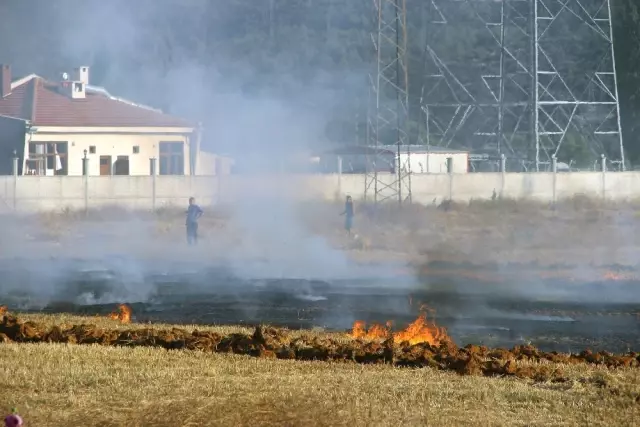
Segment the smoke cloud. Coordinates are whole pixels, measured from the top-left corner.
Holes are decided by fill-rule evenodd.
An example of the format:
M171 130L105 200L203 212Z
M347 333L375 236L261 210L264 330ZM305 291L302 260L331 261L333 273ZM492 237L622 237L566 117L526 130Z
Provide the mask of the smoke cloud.
M158 296L157 282L163 277L182 277L181 293L215 292L226 286L225 275L248 280L284 279L325 280L354 278L366 273L342 252L305 227L294 200L302 188L281 174L301 167L311 152L331 144L326 135L334 119L363 94L367 76L364 70L335 68L332 72L314 65L290 67L298 74L282 74L270 65L278 61L296 63L303 41L291 40L290 51L270 51L265 43L264 59L248 58L236 50L241 45L225 46L224 41L237 36L229 22L241 22L246 11L225 2L191 1L188 8L176 1L84 1L60 0L55 7L42 3L47 12L46 24L52 45L45 63L33 59L41 53L26 40L24 44L32 49L11 62L15 69L52 78L79 65L90 65L90 84L104 87L112 94L203 123L205 131L202 149L232 156L243 173L271 173L274 185L258 188L247 185L228 197L229 228L224 230L201 230L208 236L195 251L180 242L158 239L155 219L143 214L102 211L87 220L70 216L61 219L36 217L23 219L7 216L3 226L4 269L8 278L3 284L3 291L25 306L39 307L60 300L78 303L149 302ZM323 301L324 296L300 283L288 291L308 300ZM30 8L14 9L15 19L26 18ZM179 229L185 218L177 215L168 220ZM54 240L42 245L41 240L54 233ZM215 15L213 23L197 18Z
M355 67L322 68L305 48L306 40L288 40L288 48L278 52L265 40L246 39L231 46L224 42L246 30L234 27L249 11L222 1L193 0L188 2L151 0L130 1L66 0L38 2L23 0L10 11L15 25L10 29L21 35L19 48L5 48L2 59L24 74L35 72L50 78L81 64L91 66L90 82L119 96L202 122L206 131L202 149L235 157L241 171L269 176L269 183L241 186L226 197L228 218L224 229L201 229L206 236L196 250L183 244L182 213L159 220L147 214L104 210L85 220L71 215L57 219L45 216L26 217L4 216L0 227L2 290L8 303L37 308L59 300L81 304L158 301L167 296L218 298L231 306L247 301L249 288L237 285L240 280L254 288L251 298L279 305L288 298L316 303L323 309L336 308L323 321L330 327L345 327L358 317L377 312L382 316L407 315L409 293L425 290L441 315L469 323L487 316L499 320L503 326L511 314L490 304L495 299L587 303L640 301L637 287L558 287L555 283L532 280L489 286L464 278L420 283L411 275L398 277L393 264L385 259L375 267L355 263L329 239L313 232L302 219L296 196L304 190L292 173L311 152L352 137L348 132L334 133L342 116L352 113L366 91L368 69ZM501 240L503 247L487 247L487 237L449 236L447 231L428 229L437 213L420 211L412 218L400 216L371 230L387 236L405 228L400 219L414 225L397 246L409 245L419 228L430 231L414 248L438 251L447 244L453 247L458 261L484 265L492 251L508 256L537 247L563 251L568 246L561 241L549 242L571 225L570 221L509 223L508 214L480 212L466 226L479 229L485 224L510 237ZM627 211L607 223L611 240L582 242L588 250L573 260L574 277L588 280L596 274L594 266L603 264L612 247L628 247L613 258L622 263L634 263L637 256L636 228L633 212ZM281 293L274 302L258 292L261 287L273 285L271 279L281 279ZM326 222L338 226L339 206L326 210ZM358 312L345 302L365 298L368 312ZM261 312L255 308L238 307L246 317L257 318ZM157 228L166 225L177 231L166 239ZM39 26L47 30L46 41L30 30ZM553 316L531 315L529 320L546 321ZM498 274L510 275L509 267L497 265ZM557 322L569 323L568 316L557 316ZM333 299L327 301L327 291L332 287ZM243 44L264 47L244 50ZM540 212L531 211L532 218L540 218ZM505 227L495 227L495 221L505 222ZM248 58L248 52L262 56ZM32 10L43 11L34 17Z

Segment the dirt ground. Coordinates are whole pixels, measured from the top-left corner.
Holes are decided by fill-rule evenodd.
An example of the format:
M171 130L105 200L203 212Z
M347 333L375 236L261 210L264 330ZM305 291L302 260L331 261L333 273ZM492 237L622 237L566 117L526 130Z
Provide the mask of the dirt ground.
M167 350L149 347L113 347L97 345L0 343L0 397L7 412L14 405L29 425L46 426L73 425L91 426L288 425L438 425L448 426L471 425L634 425L640 414L640 371L636 368L612 368L583 364L550 364L555 369L561 369L566 380L560 382L504 377L466 375L429 368L418 369L348 363L304 362L184 350ZM106 329L131 329L142 325L121 325L112 320L40 315L27 318L52 326L72 322L94 323ZM535 367L542 363L521 360L514 363L520 368ZM151 328L167 328L163 324Z
M343 250L353 259L364 262L391 261L417 263L438 260L479 264L494 263L536 263L542 265L566 264L577 265L636 265L640 246L640 202L610 203L578 196L555 206L525 201L501 200L432 206L412 205L399 208L394 202L380 207L357 203L353 237L343 231L342 203L303 203L276 210L265 203L241 209L221 206L207 211L200 224L201 245L220 251L266 246L259 239L277 240L279 236L287 240L299 241L314 236L322 237L333 248ZM78 212L58 212L41 214L27 220L28 236L22 240L54 245L71 240L77 234L102 224L111 231L113 239L134 235L162 243L181 243L184 239L184 214L182 210L166 208L152 214L134 214L115 209L102 209L85 214ZM270 247L249 253L257 257L269 255ZM160 249L147 246L143 250L149 253Z
M360 207L354 230L361 237L353 242L342 240L337 235L334 243L357 250L355 256L362 260L404 259L413 263L439 261L454 263L469 263L481 265L488 263L535 263L541 265L555 265L561 263L573 265L637 265L640 246L640 206L633 203L607 204L600 201L577 197L554 207L531 202L505 200L501 201L475 202L467 205L453 204L442 206L412 206L401 208L393 205L377 209L367 206ZM305 210L309 222L317 232L326 234L329 230L322 218L328 218L333 229L340 230L340 218L331 217L330 209L316 207Z

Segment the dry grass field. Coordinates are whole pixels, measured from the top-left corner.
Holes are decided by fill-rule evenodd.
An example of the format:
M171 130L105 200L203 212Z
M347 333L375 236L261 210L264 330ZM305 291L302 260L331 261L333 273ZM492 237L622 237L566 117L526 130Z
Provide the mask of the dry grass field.
M255 241L256 224L266 224L274 236L289 232L296 238L303 238L290 229L292 225L301 225L305 233L323 237L332 247L344 250L355 260L371 262L390 260L415 263L430 260L460 261L473 263L506 262L550 264L556 263L606 265L635 265L640 244L640 202L608 202L577 196L553 206L529 201L502 200L433 206L412 205L399 209L395 203L386 204L376 210L370 205L356 204L355 238L348 238L342 229L341 203L307 203L296 205L294 216L301 222L291 224L291 218L281 218L267 206L254 206L255 213L239 219L233 209L223 206L207 212L200 222L201 244L229 248L243 248L265 243ZM73 239L74 234L85 227L97 227L106 221L114 233L131 234L132 227L139 235L144 228L144 240L152 239L166 243L184 240L184 211L178 208L163 208L152 214L135 214L116 209L95 210L88 213L67 211L41 214L31 220L31 239L52 242Z
M446 426L477 425L497 426L504 425L602 425L631 426L640 418L640 369L610 369L581 364L559 366L568 380L559 383L510 378L492 378L460 375L428 368L416 369L346 363L307 362L280 360L182 350L168 350L145 347L111 347L95 345L0 343L0 397L6 412L14 405L29 426L131 426L278 425L341 426L441 425ZM142 325L123 325L108 319L67 316L21 315L24 319L58 325L87 322L106 328L134 328ZM245 331L238 328L214 327L205 329L221 332ZM164 328L168 325L148 325L153 328Z
M424 368L419 370L313 362L296 362L145 348L114 348L110 347L36 344L11 344L0 346L1 397L6 409L15 404L28 424L35 426L150 426L261 425L362 426L433 425L450 426L473 425L541 425L602 425L633 426L640 417L640 406L628 394L640 390L640 377L637 370L613 372L582 367L570 370L573 381L563 384L530 384L524 380L465 377Z

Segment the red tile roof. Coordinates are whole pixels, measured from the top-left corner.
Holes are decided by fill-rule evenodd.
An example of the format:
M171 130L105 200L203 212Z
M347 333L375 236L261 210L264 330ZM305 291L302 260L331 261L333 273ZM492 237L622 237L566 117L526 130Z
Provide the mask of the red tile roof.
M73 99L58 92L58 84L46 81L39 77L35 77L14 88L10 94L4 98L0 98L0 115L9 116L28 120L35 126L90 127L196 127L186 120L114 99L103 94L87 91L85 99Z

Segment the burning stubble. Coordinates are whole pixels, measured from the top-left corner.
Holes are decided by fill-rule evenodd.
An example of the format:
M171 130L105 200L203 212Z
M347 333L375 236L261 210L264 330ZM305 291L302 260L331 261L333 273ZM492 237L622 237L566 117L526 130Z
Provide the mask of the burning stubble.
M131 318L132 312L131 308L125 304L119 304L116 311L110 313L108 317L113 320L117 320L124 324L127 324L131 322Z
M393 338L394 342L401 343L408 343L412 345L424 343L437 347L444 343L449 343L453 342L447 333L445 328L436 325L435 320L429 320L427 317L427 311L425 307L416 320L410 323L405 329L395 332L392 331L392 322L388 321L384 326L379 324L373 324L367 328L365 322L361 321L354 322L350 336L356 339L388 339Z

